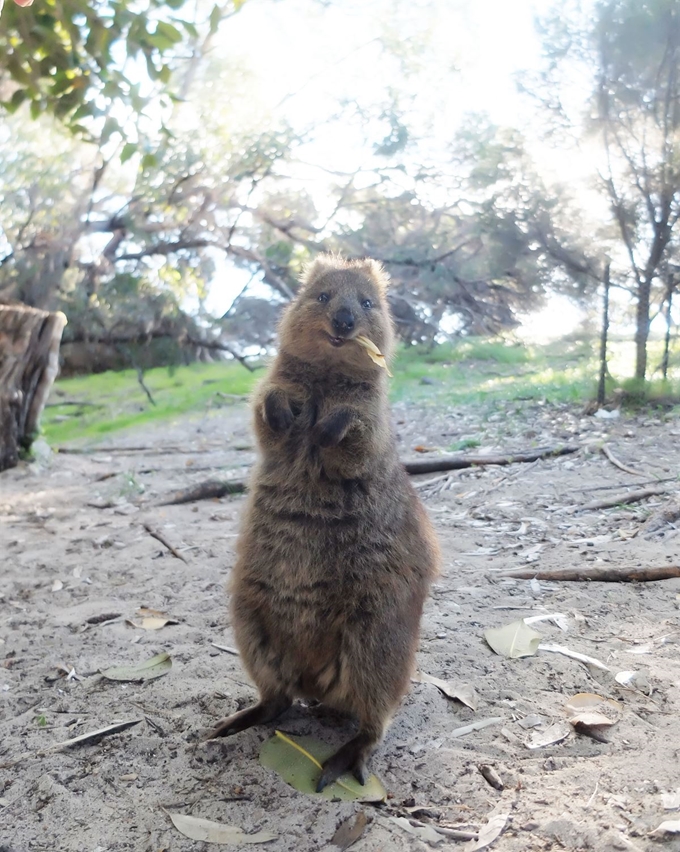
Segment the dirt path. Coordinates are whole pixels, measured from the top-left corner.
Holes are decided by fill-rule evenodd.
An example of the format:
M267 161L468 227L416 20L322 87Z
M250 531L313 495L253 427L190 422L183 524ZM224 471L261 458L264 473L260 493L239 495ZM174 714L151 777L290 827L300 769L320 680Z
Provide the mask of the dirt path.
M258 764L258 749L272 731L260 727L216 744L197 745L196 733L255 697L236 657L213 646L233 645L224 593L243 497L155 509L156 498L227 469L238 475L253 461L246 412L240 407L117 438L93 454L59 456L0 474L0 850L58 852L208 849L176 832L161 807L279 836L264 848L300 852L328 848L337 824L362 809L370 820L354 851L432 848L393 819L409 806L421 806L420 822L476 830L496 812L510 815L494 850L680 850L680 835L649 836L663 820L680 820L680 810L665 810L662 796L680 789L680 579L641 584L571 583L500 579L497 571L518 566L657 565L680 562L678 522L660 512L679 498L680 420L676 417L628 417L606 421L582 417L575 408L516 403L462 412L414 411L398 405L394 412L404 458L418 445L444 447L471 438L490 450L516 450L563 441L582 445L577 455L503 468L481 468L454 473L422 489L442 542L445 568L427 607L418 666L431 675L473 685L480 697L476 712L444 697L433 685L414 684L372 765L391 795L382 809L305 797ZM525 745L531 734L565 718L564 703L578 692L594 692L620 702L621 717L603 743L575 733L560 743L531 750ZM482 638L485 630L523 617L558 612L566 616L567 633L548 620L535 625L546 641L602 660L608 672L552 652L512 661L494 654ZM340 743L350 727L320 711L297 707L279 723L285 730ZM101 681L95 673L110 666L139 663L163 651L174 661L169 675L142 684ZM577 511L590 501L671 476L668 494L605 510ZM141 723L101 742L59 752L49 746L127 718ZM151 632L127 625L141 605L165 611L179 622ZM622 688L613 677L620 671L641 671L642 692ZM490 716L503 720L463 737L451 737L453 729ZM492 764L505 786L500 792L480 775L479 764ZM624 473L601 453L604 442L622 463L645 475ZM185 559L175 558L143 525L158 531ZM441 834L440 848L464 845ZM151 450L119 452L115 448L143 445ZM533 715L541 717L539 728L525 728Z

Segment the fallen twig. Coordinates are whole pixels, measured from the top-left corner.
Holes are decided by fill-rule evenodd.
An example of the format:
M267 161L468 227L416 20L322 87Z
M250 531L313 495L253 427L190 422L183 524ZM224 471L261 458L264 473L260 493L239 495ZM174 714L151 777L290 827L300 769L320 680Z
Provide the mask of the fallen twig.
M499 572L491 575L495 578L535 579L542 580L570 581L617 582L641 582L662 580L676 577L680 577L680 565L671 565L640 567L627 567L619 568L607 566L588 566L540 569L522 568Z
M144 523L143 526L146 531L154 538L165 546L173 556L187 563L187 561L183 555L177 551L175 547L167 541L167 539L158 531L153 528L148 524Z
M593 511L641 501L649 497L667 493L668 488L649 488L617 494L612 497L590 502L584 506L578 508L578 511Z
M171 496L157 504L161 506L168 505L176 505L206 499L216 499L231 494L243 493L247 487L247 480L208 480L185 489L176 492Z
M440 484L450 479L449 473L442 474L444 475L434 477L430 479L415 483L415 488L418 490L423 490L431 487L437 484Z
M105 406L101 404L86 401L70 400L64 400L47 403L45 408L58 407L64 406L81 407L104 408Z
M503 465L532 462L542 458L558 456L578 451L579 447L570 445L555 447L545 447L534 450L505 455L478 455L462 454L454 456L443 456L436 459L407 461L402 463L408 474L414 475L431 472L461 469L489 465ZM156 505L174 505L206 499L215 499L231 494L242 493L247 490L247 480L208 480L177 492ZM415 487L424 488L446 478L447 477L438 477L419 484Z
M644 473L638 471L633 468L629 467L623 463L614 455L609 446L605 444L601 448L603 453L606 457L614 466L627 473L638 476L644 476Z
M573 491L579 491L583 493L592 492L600 490L607 490L625 487L625 483L612 483L608 484L571 489ZM636 483L639 485L659 485L668 482L680 482L677 474L676 476L661 478L655 478Z
M231 647L222 645L215 643L211 643L212 646L221 651L228 653L232 655L239 656L240 652L236 649Z
M610 670L606 665L596 658L577 652L571 650L563 646L551 644L546 644L540 643L537 649L554 653L558 653L568 657L595 667L604 671Z
M448 732L448 736L454 738L460 737L476 731L481 730L486 727L500 723L504 721L503 717L491 717L476 721L464 726L459 727Z
M215 444L215 445L198 449L184 446L173 446L167 445L162 447L146 446L105 446L78 448L64 447L55 447L55 451L61 454L69 454L86 455L93 454L132 453L143 453L151 455L174 455L179 453L186 454L192 454L207 453L219 450L224 448L224 444Z
M577 452L580 447L573 445L561 445L559 446L537 448L533 450L519 452L512 454L501 454L497 455L485 454L459 454L428 459L408 461L404 462L404 466L407 472L412 475L441 471L454 470L480 466L496 465L500 466L518 463L534 462L538 459L560 456Z
M83 744L99 742L103 738L123 731L140 723L142 719L135 719L117 723L95 731L83 734L74 738L58 743L48 747L47 751L60 750Z

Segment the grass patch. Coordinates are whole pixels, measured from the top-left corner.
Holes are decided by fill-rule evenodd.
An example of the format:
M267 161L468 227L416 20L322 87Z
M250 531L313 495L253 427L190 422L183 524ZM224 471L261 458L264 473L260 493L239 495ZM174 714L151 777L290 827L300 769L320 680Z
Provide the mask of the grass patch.
M472 438L464 438L451 444L447 449L450 452L459 452L479 447L481 443L480 439Z
M622 382L620 386L623 390L623 407L634 409L644 407L648 407L666 410L680 405L680 381L665 381L661 379L649 381L643 381L636 379L629 379Z
M391 400L408 402L421 410L431 407L457 407L517 400L519 405L528 400L580 403L595 397L599 346L597 339L564 339L540 347L497 340L466 339L429 350L419 347L401 347L397 355L390 387ZM67 442L94 442L122 429L171 420L182 413L201 413L229 402L219 394L247 395L258 378L233 361L170 368L151 369L143 376L157 404L151 405L138 382L135 371L110 372L56 382L42 421L46 441L56 446ZM668 408L680 400L680 372L677 367L670 382L654 382L643 385L615 380L608 382L609 392L619 385L625 387L627 403ZM625 375L630 363L632 345L627 341L613 341L610 346L610 369L614 375ZM472 449L476 445L471 438L450 449ZM657 344L650 344L650 364L655 362Z
M54 445L75 441L94 441L119 430L169 420L184 413L205 411L209 407L227 403L219 394L248 395L257 377L233 361L210 364L195 364L174 368L155 368L144 373L144 380L157 405L152 405L139 384L134 370L109 372L57 381L51 395L49 407L45 409L42 420L42 430L48 442Z
M571 401L584 400L594 392L597 365L595 342L578 340L561 341L545 346L529 346L519 343L509 344L501 340L485 340L471 339L454 345L445 344L430 352L414 347L402 348L398 354L392 388L392 399L433 404L459 405L513 399L547 399L551 401Z

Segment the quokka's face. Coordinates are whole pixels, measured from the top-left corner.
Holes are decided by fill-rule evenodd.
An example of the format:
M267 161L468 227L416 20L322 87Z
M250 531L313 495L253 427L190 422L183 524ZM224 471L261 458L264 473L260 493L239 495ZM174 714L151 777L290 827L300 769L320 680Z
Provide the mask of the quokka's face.
M368 371L381 368L372 363L366 352L355 340L359 335L369 338L385 356L390 356L392 349L393 332L384 290L384 279L376 279L373 267L368 263L363 265L329 267L318 264L311 269L307 281L284 317L281 328L282 345L304 360L342 362Z

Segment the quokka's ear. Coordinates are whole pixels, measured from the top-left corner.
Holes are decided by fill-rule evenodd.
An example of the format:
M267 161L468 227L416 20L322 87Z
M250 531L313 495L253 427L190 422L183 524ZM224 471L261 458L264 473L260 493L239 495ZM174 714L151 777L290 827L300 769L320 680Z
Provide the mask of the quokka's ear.
M342 268L347 263L337 255L327 253L318 255L305 266L301 279L301 287L303 288L308 286L321 277L324 273L334 269Z
M357 266L364 270L382 293L386 293L389 287L390 279L388 274L380 262L370 258L367 258L357 262Z

